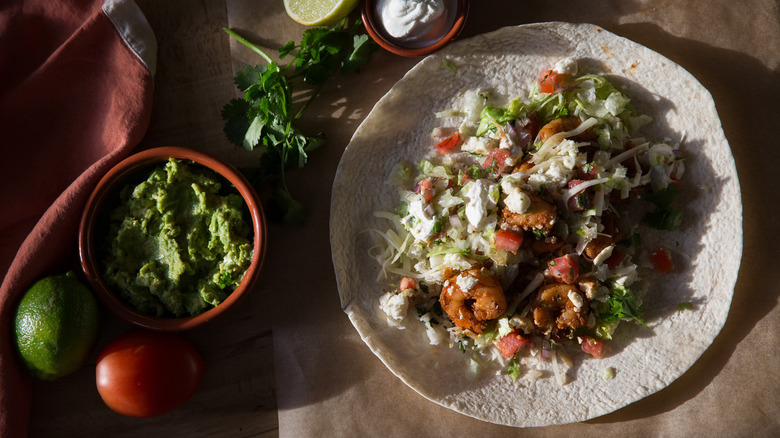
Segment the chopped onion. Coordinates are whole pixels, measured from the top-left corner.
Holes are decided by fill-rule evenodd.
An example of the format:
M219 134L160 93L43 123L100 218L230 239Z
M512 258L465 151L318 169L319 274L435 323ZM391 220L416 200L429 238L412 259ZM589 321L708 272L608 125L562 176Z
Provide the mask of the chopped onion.
M459 229L464 227L463 226L462 222L458 214L453 214L449 216L449 218L450 224L454 227Z
M544 362L550 360L551 356L551 352L550 345L548 340L543 340L543 342L541 350L541 358Z
M636 155L649 149L649 144L647 142L633 148L629 149L614 157L607 161L604 166L605 169L608 169L615 165L615 164L620 163L629 158Z
M568 202L571 197L581 192L590 187L607 182L610 178L600 178L586 181L576 185L566 190L563 195L562 200L564 204L568 206Z

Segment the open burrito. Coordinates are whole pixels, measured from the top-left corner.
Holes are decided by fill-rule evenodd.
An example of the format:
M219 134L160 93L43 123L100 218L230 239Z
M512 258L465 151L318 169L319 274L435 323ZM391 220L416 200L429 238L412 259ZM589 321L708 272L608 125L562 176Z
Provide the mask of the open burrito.
M342 158L334 184L331 214L331 245L342 306L367 345L393 373L421 395L441 405L478 419L513 426L538 426L581 421L611 412L661 389L685 372L713 341L726 320L742 252L741 202L736 169L710 94L688 72L657 53L589 24L546 23L506 28L462 41L420 62L381 99L355 133Z

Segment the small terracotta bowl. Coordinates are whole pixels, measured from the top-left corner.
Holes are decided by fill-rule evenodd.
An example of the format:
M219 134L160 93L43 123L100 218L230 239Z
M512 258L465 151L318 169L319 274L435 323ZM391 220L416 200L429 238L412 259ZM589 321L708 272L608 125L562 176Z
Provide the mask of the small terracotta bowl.
M90 196L82 216L79 231L79 254L82 267L87 279L98 298L108 309L121 318L137 326L153 330L173 332L191 329L202 325L221 315L236 304L241 298L252 290L257 281L266 251L266 222L262 206L253 187L233 166L201 152L179 147L161 147L140 152L125 159L109 170L99 182ZM98 246L107 229L104 207L109 208L117 190L121 189L128 178L137 176L146 168L151 171L154 166L165 163L170 157L192 162L211 169L229 181L242 196L249 211L254 234L253 239L254 248L251 262L240 285L221 303L200 314L189 317L156 317L141 312L130 306L109 288L102 278Z
M461 31L467 18L470 0L452 0L455 10L447 12L453 16L452 26L445 32L442 37L425 46L421 47L415 44L409 44L389 36L385 31L381 19L377 14L376 9L377 0L361 0L361 10L362 20L369 35L383 48L395 54L408 57L418 57L427 55L436 51L442 48L454 39Z

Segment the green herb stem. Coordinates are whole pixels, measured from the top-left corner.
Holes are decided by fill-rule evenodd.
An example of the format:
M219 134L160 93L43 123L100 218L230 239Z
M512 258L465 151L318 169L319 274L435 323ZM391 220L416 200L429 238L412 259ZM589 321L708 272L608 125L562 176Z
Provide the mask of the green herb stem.
M239 42L251 49L260 55L269 63L274 62L264 51L254 44L249 41L239 34L229 28L223 28L224 31Z

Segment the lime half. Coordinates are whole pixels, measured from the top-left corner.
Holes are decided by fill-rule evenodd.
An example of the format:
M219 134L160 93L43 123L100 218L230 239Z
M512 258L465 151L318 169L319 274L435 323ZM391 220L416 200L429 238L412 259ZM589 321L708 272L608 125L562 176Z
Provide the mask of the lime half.
M356 6L358 0L284 0L284 5L287 13L295 22L309 26L328 26L336 23L348 15Z

